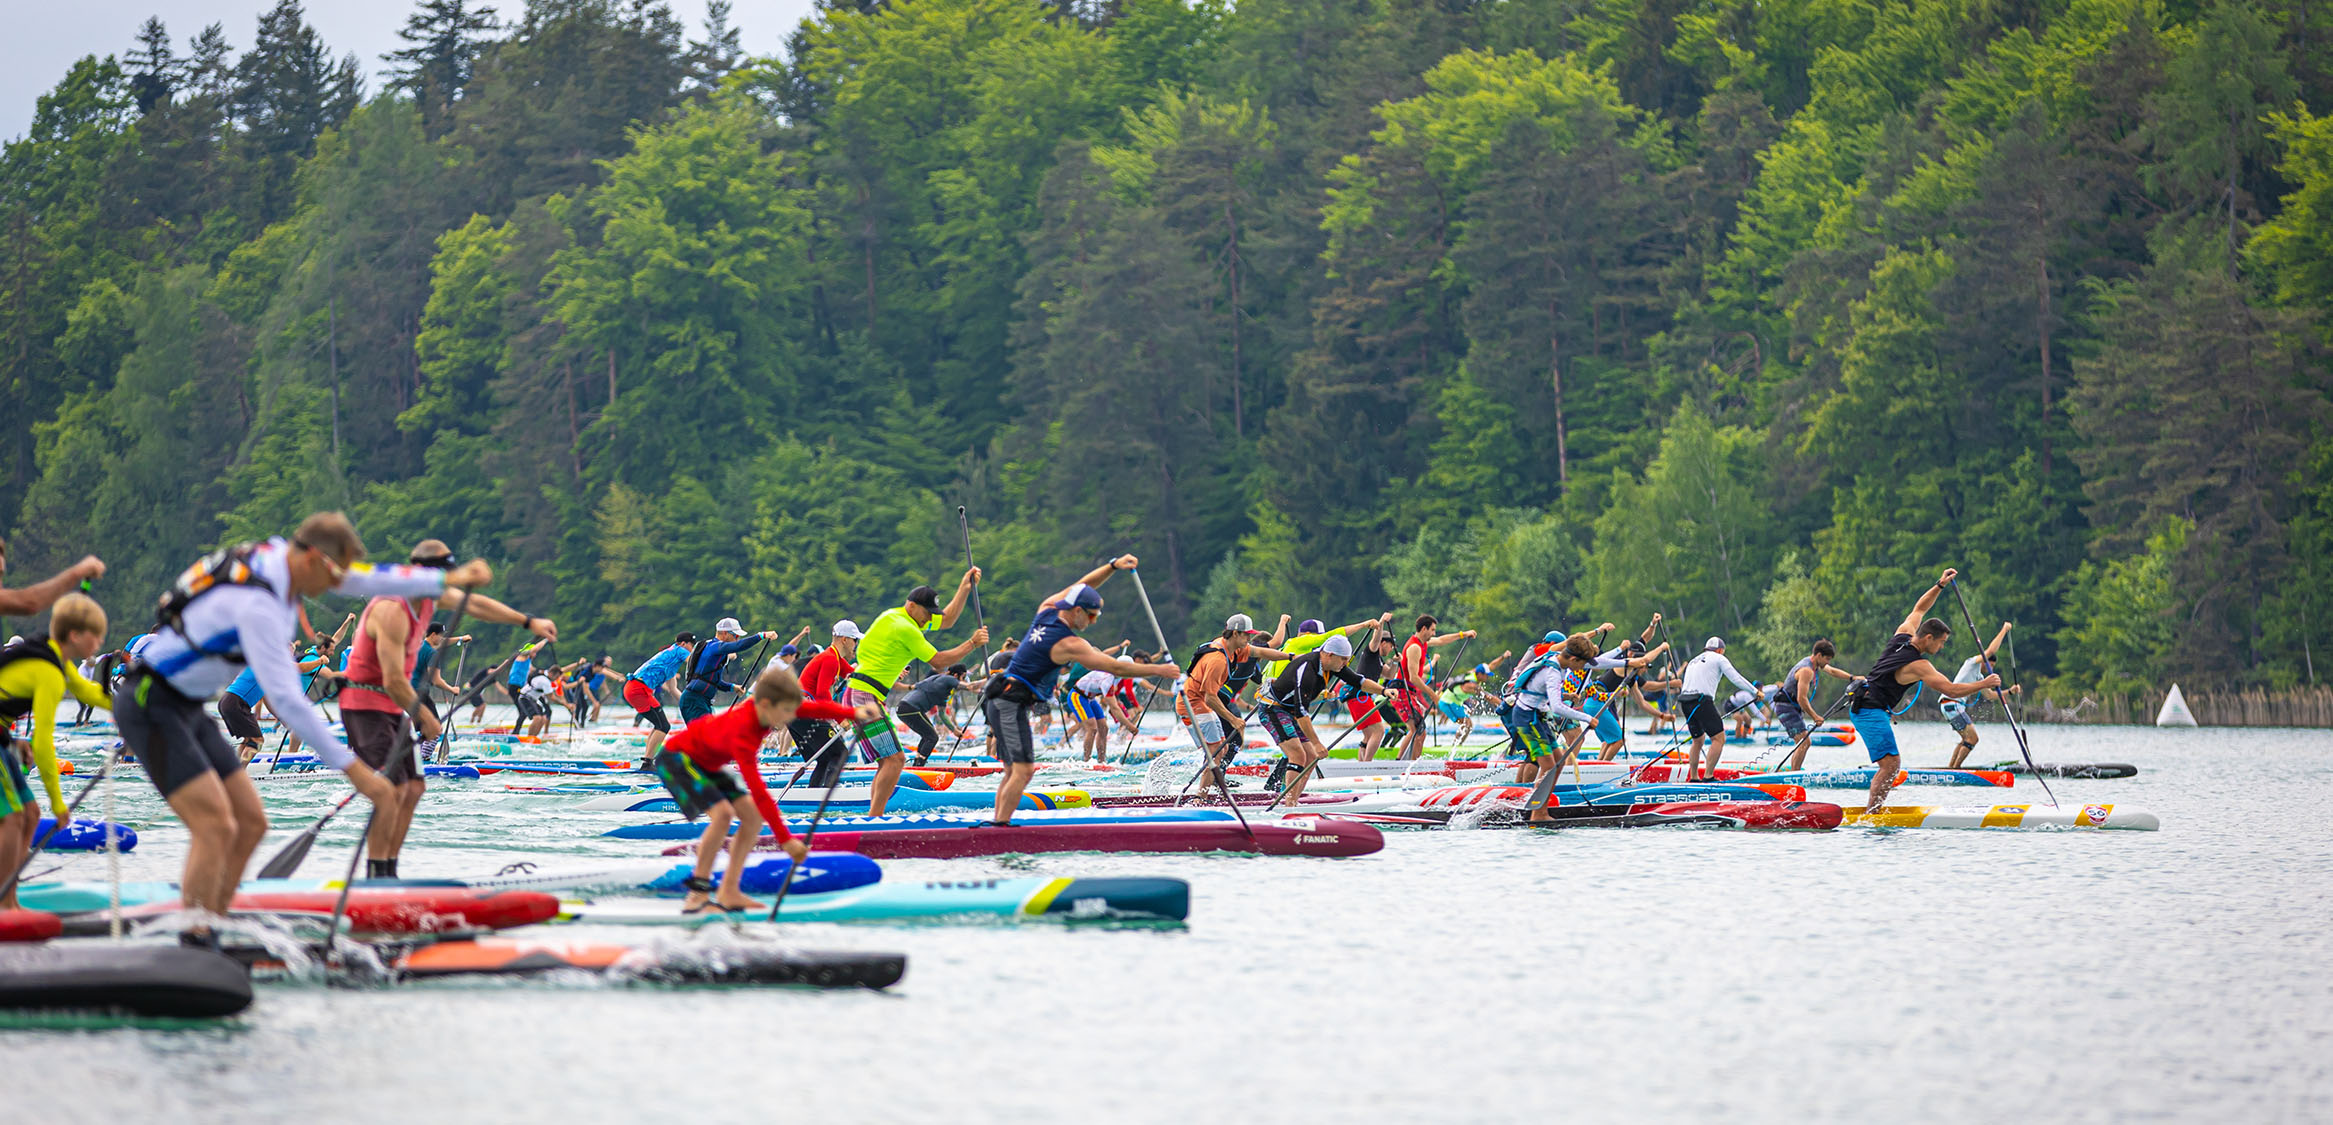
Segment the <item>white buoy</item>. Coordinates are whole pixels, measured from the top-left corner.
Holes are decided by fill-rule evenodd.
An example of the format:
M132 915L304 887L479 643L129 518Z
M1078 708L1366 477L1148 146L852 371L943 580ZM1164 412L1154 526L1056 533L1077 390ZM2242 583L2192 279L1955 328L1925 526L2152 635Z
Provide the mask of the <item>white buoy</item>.
M2156 726L2161 727L2198 727L2198 723L2185 701L2179 687L2175 683L2170 689L2156 719Z

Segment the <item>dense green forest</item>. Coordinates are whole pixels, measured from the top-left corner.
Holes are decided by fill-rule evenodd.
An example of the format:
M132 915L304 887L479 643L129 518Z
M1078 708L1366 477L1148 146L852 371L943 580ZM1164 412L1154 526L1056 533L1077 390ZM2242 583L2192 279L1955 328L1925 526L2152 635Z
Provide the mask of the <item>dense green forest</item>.
M130 616L208 545L281 532L314 507L347 507L380 554L433 534L500 565L512 600L558 616L571 643L629 653L727 612L772 629L867 614L962 565L956 506L968 507L991 623L1017 630L1036 595L1107 554L1135 550L1169 630L1207 631L1230 610L1348 620L1390 606L1484 629L1491 653L1550 627L1669 614L1688 636L1738 633L1743 668L1770 678L1821 634L1859 666L1940 565L1964 567L1980 619L2015 618L2022 666L2068 693L2307 681L2333 611L2333 118L2333 7L2299 0L1241 0L840 0L798 28L783 58L743 57L722 5L694 31L648 0L535 0L499 14L461 0L423 2L376 92L282 0L239 50L229 29L127 28L122 53L73 63L0 162L0 510L20 577L96 551L113 567L99 591ZM1123 590L1110 629L1149 639Z

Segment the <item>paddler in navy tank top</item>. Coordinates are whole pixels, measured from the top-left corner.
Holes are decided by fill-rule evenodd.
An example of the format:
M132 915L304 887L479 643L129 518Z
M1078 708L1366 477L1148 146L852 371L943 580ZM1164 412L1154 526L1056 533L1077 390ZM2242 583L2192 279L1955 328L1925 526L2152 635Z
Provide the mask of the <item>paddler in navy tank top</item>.
M1866 812L1877 808L1894 784L1901 762L1892 727L1892 716L1918 699L1920 685L1930 686L1944 699L1961 699L1998 687L2001 678L1995 673L1973 683L1956 683L1934 667L1928 658L1943 648L1953 632L1941 618L1925 617L1943 590L1957 578L1956 569L1946 568L1935 585L1923 593L1855 691L1850 718L1875 768Z
M1175 664L1138 662L1106 656L1076 634L1099 619L1104 602L1097 588L1116 571L1135 568L1137 557L1128 554L1105 564L1041 603L1026 634L1005 668L992 678L983 696L983 708L994 740L996 757L1007 767L996 795L993 825L1007 826L1033 776L1035 756L1031 711L1053 693L1061 668L1072 662L1117 675L1171 679L1181 671Z

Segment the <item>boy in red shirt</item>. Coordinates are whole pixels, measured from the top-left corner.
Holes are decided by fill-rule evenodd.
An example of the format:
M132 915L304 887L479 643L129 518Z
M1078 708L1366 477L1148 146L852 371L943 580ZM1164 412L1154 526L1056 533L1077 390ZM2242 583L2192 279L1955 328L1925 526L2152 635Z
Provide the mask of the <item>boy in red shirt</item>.
M880 705L868 704L856 709L826 700L805 699L802 685L792 671L781 666L769 669L756 680L751 698L689 725L665 741L653 767L685 817L708 816L681 912L690 915L714 907L731 912L760 909L762 905L744 897L738 890L743 871L765 821L798 868L807 855L807 845L792 836L761 775L758 756L765 739L799 715L809 719L867 721L880 715ZM728 863L717 893L709 877L725 835L728 839ZM732 816L737 822L736 834L728 836Z

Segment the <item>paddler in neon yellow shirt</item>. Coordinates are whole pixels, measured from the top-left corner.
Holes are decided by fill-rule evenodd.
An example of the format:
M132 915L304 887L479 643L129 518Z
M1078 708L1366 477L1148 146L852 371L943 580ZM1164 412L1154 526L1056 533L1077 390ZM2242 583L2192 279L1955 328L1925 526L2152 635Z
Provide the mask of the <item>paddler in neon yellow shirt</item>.
M905 762L886 699L910 663L920 659L939 667L952 666L989 638L988 630L980 628L961 644L945 650L936 649L924 634L953 627L981 573L976 566L965 572L953 597L944 609L938 605L936 591L929 586L917 586L907 597L905 604L882 612L865 631L857 645L857 666L846 679L842 702L855 707L869 702L883 707L876 719L855 724L855 739L861 755L878 767L871 788L868 815L883 816Z
M54 603L48 638L22 640L0 648L0 878L10 877L22 866L34 842L41 811L6 726L26 714L32 715L31 755L40 775L58 831L66 829L66 807L58 779L60 769L54 746L55 716L67 693L87 706L111 709L105 692L80 674L77 665L99 651L108 626L106 614L96 601L84 594L68 593ZM0 901L0 909L15 909L18 903L13 885Z
M1381 628L1391 621L1393 614L1390 610L1379 617L1365 620L1327 631L1319 619L1307 619L1299 623L1297 635L1283 643L1272 647L1287 653L1292 658L1316 650L1332 636L1346 635L1350 643L1359 644L1358 634L1362 629ZM1268 683L1277 679L1288 662L1287 658L1268 664L1261 682Z

